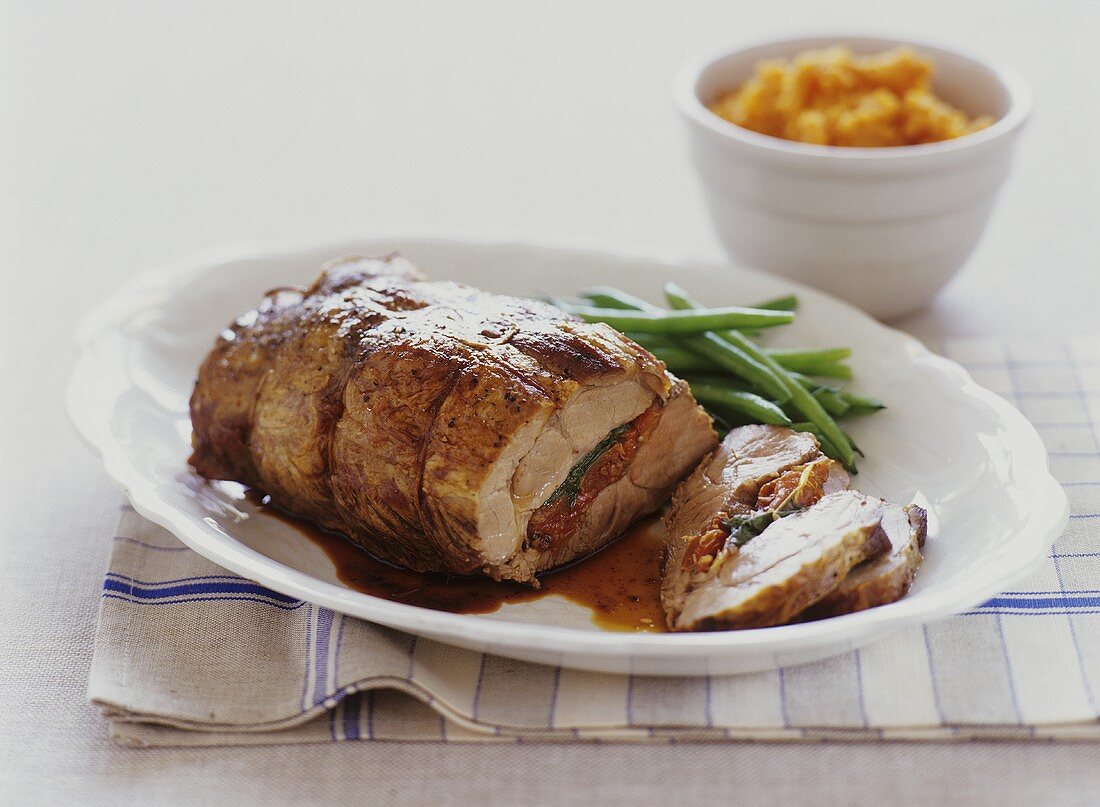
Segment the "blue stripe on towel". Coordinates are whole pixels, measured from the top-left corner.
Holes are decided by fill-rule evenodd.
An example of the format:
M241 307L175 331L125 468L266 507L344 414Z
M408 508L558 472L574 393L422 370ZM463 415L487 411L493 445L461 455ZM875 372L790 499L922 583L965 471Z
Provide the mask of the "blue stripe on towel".
M322 607L318 607L317 631L314 645L315 653L314 697L313 699L314 705L321 705L328 695L328 680L327 672L330 644L331 630L335 614L332 610Z
M283 604L252 595L197 596L174 599L168 599L161 601L139 601L117 593L106 591L102 594L102 598L117 599L132 604L147 606L164 605L172 605L197 602L222 601L248 601L267 605L286 610L295 610L307 604L303 601L295 601L291 604Z
M356 740L360 738L360 708L362 695L358 694L353 694L344 699L344 703L343 730L345 739L350 740Z
M241 581L247 582L247 580L238 575L225 574L217 575L205 575L188 577L157 581L148 581L135 578L115 572L107 572L106 577L118 579L127 583L132 583L141 586L161 586L176 583L182 583L198 581L226 580Z
M186 583L182 584L138 586L133 583L115 579L108 577L104 582L103 588L105 592L117 592L138 600L157 600L174 597L202 595L217 595L221 594L232 595L250 594L268 598L286 604L297 604L299 600L270 590L257 584L242 580L238 581L230 580Z
M1059 609L1082 608L1100 608L1100 596L1094 594L1085 596L1022 596L1004 595L992 598L984 603L979 609L1009 608L1014 609Z

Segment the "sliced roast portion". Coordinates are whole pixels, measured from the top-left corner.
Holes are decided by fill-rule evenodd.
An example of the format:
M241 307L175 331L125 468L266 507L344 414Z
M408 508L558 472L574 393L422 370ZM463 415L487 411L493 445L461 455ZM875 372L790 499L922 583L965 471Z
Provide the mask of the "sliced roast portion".
M200 369L191 402L194 468L206 478L234 480L264 490L278 506L345 534L378 557L420 571L440 570L535 582L535 573L572 561L617 537L631 522L661 507L674 486L717 442L709 418L689 393L650 353L606 325L583 323L551 306L445 282L429 282L404 258L348 258L332 262L309 288L277 289L224 331Z
M926 530L926 512L916 505L902 507L848 489L850 480L839 464L823 456L814 437L775 426L748 426L732 430L715 452L676 490L666 522L668 536L661 595L670 630L685 631L762 627L850 612L894 601L907 592L920 561Z
M713 454L702 461L693 473L676 489L665 524L668 537L662 575L662 599L669 614L678 614L689 591L707 576L711 566L773 520L771 511L781 506L807 506L825 493L847 488L848 476L838 464L823 456L813 435L775 426L751 425L731 430ZM815 493L808 489L817 485Z
M883 507L882 527L891 543L890 551L857 567L843 579L837 589L805 612L800 618L809 620L853 612L897 601L907 594L922 559L921 550L927 534L927 512L913 503L904 507L886 503Z
M829 494L809 508L775 520L755 536L711 566L705 577L688 591L678 611L669 613L671 629L679 631L753 628L783 624L832 592L853 567L888 550L890 542L882 527L883 502L852 490Z

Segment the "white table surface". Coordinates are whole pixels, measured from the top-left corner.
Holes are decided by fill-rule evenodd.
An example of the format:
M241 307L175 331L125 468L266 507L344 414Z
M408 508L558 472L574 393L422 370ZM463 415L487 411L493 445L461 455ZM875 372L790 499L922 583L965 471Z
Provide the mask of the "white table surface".
M718 259L670 100L671 75L691 49L809 30L883 30L981 48L1015 63L1033 83L1038 105L995 219L971 264L931 309L900 324L919 336L1095 331L1100 284L1100 96L1094 76L1100 3L790 3L678 2L428 3L156 2L0 2L0 348L3 352L0 484L0 803L129 803L308 801L325 797L373 802L570 801L582 790L600 793L605 804L702 799L834 803L883 798L893 803L1087 803L1100 784L1095 745L521 746L366 745L140 752L115 748L83 695L100 584L121 497L63 418L62 387L73 358L72 326L86 308L138 271L206 246L241 240L433 232L607 243Z

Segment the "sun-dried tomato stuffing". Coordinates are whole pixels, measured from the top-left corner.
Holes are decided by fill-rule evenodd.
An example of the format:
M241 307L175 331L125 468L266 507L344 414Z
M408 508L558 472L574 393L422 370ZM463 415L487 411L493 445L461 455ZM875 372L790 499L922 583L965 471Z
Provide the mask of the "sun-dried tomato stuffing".
M578 530L591 503L602 491L625 475L644 441L655 429L663 413L663 404L658 400L622 430L616 441L592 463L574 489L562 494L556 493L541 507L532 514L528 528L528 543L541 549L555 549L564 544Z

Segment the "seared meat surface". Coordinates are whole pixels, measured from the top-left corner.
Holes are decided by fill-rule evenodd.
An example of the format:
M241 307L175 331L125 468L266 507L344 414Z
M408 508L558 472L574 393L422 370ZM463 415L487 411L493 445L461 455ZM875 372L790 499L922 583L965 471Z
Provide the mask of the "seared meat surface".
M706 458L676 491L666 521L668 540L662 578L662 600L670 630L685 631L761 627L843 613L895 601L907 592L921 559L919 548L925 538L925 512L914 504L903 508L847 489L851 480L838 463L823 456L814 436L780 427L757 425L732 430L712 456Z
M345 534L378 557L419 571L440 570L535 582L535 574L583 556L618 536L630 523L660 507L678 481L717 442L709 418L694 401L684 383L670 376L651 354L606 325L582 323L551 306L444 282L429 282L404 258L345 258L328 265L311 288L275 290L226 329L200 369L192 399L193 467L206 478L235 480L266 491L279 506Z

